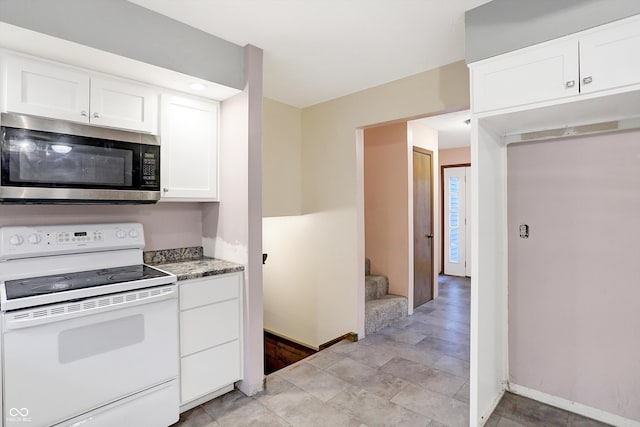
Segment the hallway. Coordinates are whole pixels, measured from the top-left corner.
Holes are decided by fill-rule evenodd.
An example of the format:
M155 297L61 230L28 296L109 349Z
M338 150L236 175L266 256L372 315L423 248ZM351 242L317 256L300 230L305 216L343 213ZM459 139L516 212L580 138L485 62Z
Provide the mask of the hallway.
M362 426L468 426L469 324L470 280L466 279L440 276L440 296L416 309L414 314L355 343L344 341L317 354L268 376L266 390L257 396L247 397L238 391L234 391L183 414L177 427L249 426Z
M440 297L417 308L414 314L355 343L344 341L268 376L266 390L255 397L247 397L238 391L234 391L184 413L176 427L305 426L349 426L468 427L469 361L470 279L447 276L439 276ZM507 393L486 425L491 427L564 426L597 427L603 424L521 397Z

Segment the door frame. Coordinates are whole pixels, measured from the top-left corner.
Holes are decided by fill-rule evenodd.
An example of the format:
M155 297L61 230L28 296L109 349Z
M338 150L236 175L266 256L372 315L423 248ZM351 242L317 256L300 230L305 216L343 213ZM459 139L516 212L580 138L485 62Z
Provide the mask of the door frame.
M432 300L435 299L435 280L433 276L433 270L437 267L434 265L435 261L435 250L433 250L433 244L436 240L436 231L434 227L434 155L433 151L416 146L412 146L412 162L413 160L413 156L416 152L422 154L429 155L431 159L431 168L430 185L431 189L430 194L430 206L431 208L430 223L433 236L432 240L431 263L432 268L431 289ZM411 198L413 201L414 189L413 185L414 179L412 175L412 190ZM412 258L412 263L415 263L415 250L411 252ZM412 227L413 233L410 239L415 239L415 225ZM412 207L410 214L414 223L415 224L415 220ZM415 280L414 280L412 292L415 297ZM412 304L415 305L415 298ZM415 278L415 271L414 273L413 272Z
M441 257L440 270L439 274L444 274L444 265L445 255L444 251L445 245L444 218L445 212L444 195L445 191L444 182L444 172L445 168L464 167L471 167L471 163L461 163L459 164L441 165L440 169L440 198L441 202L440 207L441 212L440 219L441 217L440 229L442 233L441 245Z

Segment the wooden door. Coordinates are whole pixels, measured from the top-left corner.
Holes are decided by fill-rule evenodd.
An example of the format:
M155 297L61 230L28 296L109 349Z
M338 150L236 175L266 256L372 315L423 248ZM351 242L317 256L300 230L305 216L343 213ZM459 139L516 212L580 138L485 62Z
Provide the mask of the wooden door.
M419 306L433 299L433 259L434 249L433 226L433 217L432 152L413 147L413 204L414 226L414 308Z

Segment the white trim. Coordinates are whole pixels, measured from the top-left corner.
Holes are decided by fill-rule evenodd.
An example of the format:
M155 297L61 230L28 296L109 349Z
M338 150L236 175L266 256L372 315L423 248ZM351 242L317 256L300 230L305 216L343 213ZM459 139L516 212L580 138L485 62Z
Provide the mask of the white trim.
M549 394L522 386L511 383L508 386L510 392L568 411L577 414L605 423L621 427L640 427L640 421L631 420L611 413Z
M204 396L202 396L191 401L181 404L179 409L180 413L185 412L195 407L210 401L222 395L234 390L234 384L230 384Z
M502 398L503 398L504 394L506 391L504 388L496 397L495 401L493 403L488 409L485 413L480 414L478 425L479 427L483 427L487 422L490 417L494 412ZM473 424L470 425L473 427Z
M356 222L357 244L356 248L357 272L357 323L358 339L365 339L365 333L365 261L366 256L365 205L365 189L364 166L364 129L360 128L355 131L356 178L356 185L357 189L356 196Z

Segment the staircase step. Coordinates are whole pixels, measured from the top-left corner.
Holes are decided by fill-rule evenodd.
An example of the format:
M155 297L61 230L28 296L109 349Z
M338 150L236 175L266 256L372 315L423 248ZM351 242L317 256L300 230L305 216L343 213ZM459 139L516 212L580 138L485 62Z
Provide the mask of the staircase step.
M390 325L396 321L406 317L408 308L408 301L405 297L389 294L381 298L368 301L365 304L365 334L369 334L386 327Z
M367 276L371 274L371 268L370 270L371 264L370 260L369 258L365 258L365 276Z
M384 296L388 293L389 284L387 276L375 275L366 275L365 278L365 301L368 301L380 298Z

